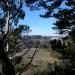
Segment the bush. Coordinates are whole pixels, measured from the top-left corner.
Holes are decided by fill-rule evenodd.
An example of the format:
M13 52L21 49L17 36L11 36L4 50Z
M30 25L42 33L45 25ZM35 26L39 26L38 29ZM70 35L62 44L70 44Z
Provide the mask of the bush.
M48 46L46 45L42 45L43 48L48 48Z

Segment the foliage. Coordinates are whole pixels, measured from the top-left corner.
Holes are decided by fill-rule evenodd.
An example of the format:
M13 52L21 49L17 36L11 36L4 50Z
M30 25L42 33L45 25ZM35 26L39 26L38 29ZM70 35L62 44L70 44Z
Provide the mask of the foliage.
M61 52L63 56L63 60L70 60L69 63L73 66L69 66L69 64L64 71L65 74L62 74L63 75L67 75L69 71L69 74L73 74L74 75L73 73L75 73L74 68L75 70L75 67L73 67L75 64L72 63L75 63L74 56L75 58L75 49L74 51L75 47L75 0L40 0L42 1L39 0L35 1L37 0L33 0L33 2L31 2L30 6L32 10L41 9L45 9L46 11L44 15L40 15L40 17L47 18L52 17L56 18L57 21L55 21L57 22L53 24L56 26L52 28L57 29L58 29L60 34L64 34L68 33L72 42L73 43L68 43L68 45L69 46L65 47L60 48L62 49L58 48L63 51L59 51ZM56 74L54 71L54 75L60 75L61 73L56 72ZM58 47L60 47L60 44L58 44ZM64 7L62 6L64 3ZM57 44L53 45L53 48L55 45ZM57 47L56 45L55 49ZM58 70L58 67L57 68Z
M21 34L24 32L28 32L29 30L29 26L25 25L23 25L17 26L20 19L24 19L25 15L25 11L22 9L23 5L23 0L0 0L0 34L1 32L0 42L1 46L0 44L0 59L2 63L2 67L3 75L11 75L9 74L14 75L15 75L15 70L13 64L12 66L12 62L9 58L11 57L9 56L13 56L14 51L20 47L20 43L22 42L21 38ZM9 50L7 54L6 50L6 45L8 44Z
M59 31L61 34L65 32L63 31L68 31L68 33L70 29L71 31L74 27L75 23L75 0L40 0L42 1L38 0L34 0L30 1L31 0L26 0L28 5L29 3L32 10L42 9L45 9L47 11L43 14L45 15L40 15L41 17L46 18L53 17L57 19L56 23L54 23L55 27L52 28L56 29L59 29ZM63 5L64 3L64 7Z
M57 19L56 23L53 24L56 26L54 27L55 29L59 29L59 32L61 34L66 32L69 33L70 36L71 36L72 39L74 41L75 39L74 38L75 36L74 36L74 32L75 32L74 28L75 29L75 26L74 25L75 25L75 0L25 0L27 6L30 6L30 8L31 10L35 10L36 9L38 10L39 9L43 8L43 9L46 9L46 11L44 15L40 15L40 17L43 17L43 18L49 18L49 17L53 17ZM10 48L14 48L16 44L19 42L15 41L16 39L19 39L21 37L19 36L23 30L29 30L29 27L27 27L28 29L24 28L23 26L19 26L20 27L15 29L15 27L13 26L13 23L14 25L17 26L17 23L19 22L19 19L24 19L25 16L25 12L23 11L22 6L23 6L23 0L18 0L18 2L17 2L17 0L0 0L0 10L1 12L0 12L0 32L2 32L2 36L3 36L4 32L5 32L4 28L7 25L8 26L8 31L9 33L6 35L6 37L4 37L4 38L6 38L5 43L8 42L10 44ZM4 73L4 75L9 75L13 73L8 73L8 70L10 70L11 69L12 70L12 67L13 65L10 62L6 54L5 54L4 49L3 49L5 46L4 45L5 45L4 42L1 42L4 41L3 37L2 37L2 39L0 40L1 46L0 46L0 55L2 55L0 58L3 63L6 63L3 65L3 71L5 70L6 74ZM74 48L75 46L74 45L69 45L70 46L70 48L69 47L64 49L62 48L63 49L63 53L66 53L63 56L65 56L65 59L67 59L67 56L69 56L69 58L68 59L70 59L72 61L71 59L74 59ZM67 8L62 8L61 5L64 3L67 6ZM7 67L8 69L6 69L6 66L7 66L6 64L10 64L10 65L8 65L9 67ZM9 42L12 41L13 43ZM72 64L73 62L71 62L72 65L74 65ZM15 38L12 40L12 38ZM57 45L60 46L60 44ZM10 69L8 68L11 67ZM3 53L3 55L1 53ZM67 54L67 56L65 56ZM1 58L1 57L3 57ZM19 3L18 2L19 2ZM16 36L16 37L15 37ZM3 40L2 39L3 39ZM36 47L37 48L37 47ZM3 59L2 58L3 58ZM5 65L5 66L4 66ZM10 71L11 72L11 71ZM13 71L12 72L13 72ZM58 74L58 73L57 74Z

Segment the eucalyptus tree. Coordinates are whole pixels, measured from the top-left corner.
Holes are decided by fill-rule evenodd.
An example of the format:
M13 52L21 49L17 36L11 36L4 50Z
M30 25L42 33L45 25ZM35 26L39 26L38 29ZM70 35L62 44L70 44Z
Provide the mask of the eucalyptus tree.
M45 14L40 15L40 17L47 18L53 17L57 19L56 23L53 24L55 25L54 29L59 29L59 32L62 33L65 31L69 31L68 32L72 30L72 28L74 32L75 25L74 27L75 23L75 0L0 0L0 30L2 34L1 33L0 45L1 43L0 48L0 58L2 62L3 66L3 75L15 75L15 72L14 67L10 62L7 56L4 51L4 47L5 47L7 43L7 49L9 49L9 43L8 45L9 40L10 39L6 38L8 35L10 30L11 31L12 31L15 24L15 26L16 26L19 20L20 19L24 19L25 13L22 8L24 1L28 7L29 5L30 7L30 9L33 10L37 9L37 10L41 9L45 9L46 10ZM62 7L60 6L64 3L67 7L68 8L63 8L63 5ZM7 39L7 42L3 43L5 42L3 42L5 38ZM71 36L75 36L73 35L75 34L71 35Z
M27 33L31 31L29 27L30 26L24 25L17 26L20 19L24 19L25 17L25 12L22 8L24 3L26 0L0 0L0 36L1 34L0 41L0 58L2 65L2 69L3 75L15 75L15 70L14 66L9 58L9 55L13 55L9 53L13 53L15 49L16 51L17 47L18 49L20 45L19 40L21 40L21 35L23 32L27 32L25 33L29 34ZM32 58L30 62L25 66L24 65L24 69L26 69L33 59L33 58ZM23 70L23 68L19 74L20 75L22 72ZM23 55L27 53L30 49L28 51L23 54ZM33 56L34 57L36 50L33 55Z
M5 53L6 50L9 51L8 48L9 50L11 46L12 49L11 44L14 42L13 40L15 40L15 38L18 39L18 37L22 31L26 29L28 26L19 26L19 28L16 28L15 30L15 28L17 25L20 19L24 19L25 15L25 12L22 10L23 0L0 0L0 34L1 32L0 36L1 34L0 41L0 59L2 63L2 69L3 75L15 75L15 71L14 67L8 58L6 51ZM9 41L11 40L12 38L12 40L13 42ZM6 46L7 48L8 49L5 48Z

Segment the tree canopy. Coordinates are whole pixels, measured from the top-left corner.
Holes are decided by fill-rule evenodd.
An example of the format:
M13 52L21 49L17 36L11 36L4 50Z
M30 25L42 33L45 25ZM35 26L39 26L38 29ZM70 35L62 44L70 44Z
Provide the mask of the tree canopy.
M55 21L57 22L53 24L55 25L54 29L58 29L61 34L65 32L65 31L71 35L69 36L75 37L75 33L74 35L75 31L75 0L0 0L0 32L2 33L1 37L2 36L0 40L0 58L2 62L2 65L3 75L15 75L15 71L14 67L8 58L6 52L5 54L4 48L6 44L6 43L10 43L10 48L11 46L14 47L15 45L14 46L12 45L17 43L15 43L16 41L15 42L16 37L18 39L20 38L18 38L22 32L23 31L28 31L29 29L29 28L26 24L25 26L23 25L17 27L18 23L20 19L24 19L25 17L25 12L22 8L24 3L22 2L25 2L28 7L30 7L31 10L36 10L45 9L46 11L44 14L40 14L40 17L44 18L48 18L52 17L56 18L57 21ZM65 6L62 6L63 2L67 8L62 8ZM12 44L11 43L9 40L12 40L13 41ZM3 34L6 32L8 34ZM35 54L34 52L33 56L34 58L34 54ZM16 25L16 29L15 27ZM5 39L5 43L4 41ZM13 40L12 39L13 37Z
M55 27L52 28L57 29L59 29L59 32L62 33L65 31L67 32L68 30L68 32L73 29L74 29L75 25L74 27L75 23L75 0L31 0L33 1L29 0L26 0L27 5L30 6L31 10L35 10L39 9L37 10L44 9L47 11L45 13L40 15L40 17L47 18L53 17L56 18L57 22L56 20L56 23L54 23Z
M11 55L10 51L12 51L12 54L16 49L16 47L19 48L19 46L16 46L19 44L18 40L21 40L21 33L25 31L27 31L25 32L29 31L29 26L25 25L26 24L18 26L17 26L20 19L24 19L25 15L25 12L22 8L23 4L23 0L0 0L0 34L1 32L0 37L1 35L0 40L0 45L1 43L0 48L0 59L2 63L2 67L3 75L11 75L9 74L14 75L15 75L15 71L14 66L10 60L9 58L11 57L8 55L9 53ZM9 48L9 52L7 53L6 50L7 49Z

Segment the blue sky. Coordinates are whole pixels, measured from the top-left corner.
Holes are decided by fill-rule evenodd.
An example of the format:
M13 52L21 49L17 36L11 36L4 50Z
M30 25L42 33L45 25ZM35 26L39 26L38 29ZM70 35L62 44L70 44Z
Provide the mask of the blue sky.
M19 23L20 24L24 24L29 26L32 31L32 32L29 33L29 35L38 35L49 36L53 34L54 32L55 34L54 30L51 29L53 28L51 28L53 24L54 21L55 23L55 19L53 18L49 18L45 19L47 18L42 18L39 16L41 12L42 13L44 10L36 11L30 11L30 9L24 5L23 8L25 11L25 13L26 15L24 20L20 20Z
M24 20L20 20L19 23L20 24L24 24L29 26L32 31L32 32L29 33L29 35L38 35L49 36L54 35L55 31L55 30L52 29L53 24L56 20L53 18L46 18L48 19L44 18L42 18L38 15L44 12L46 10L34 11L30 11L30 9L29 8L25 6L25 3L23 7L23 8L25 11L25 13L26 15ZM65 6L63 3L61 7L65 8Z
M42 18L39 15L42 14L45 10L43 9L38 11L30 11L29 7L27 7L25 6L25 3L23 4L23 9L25 12L26 15L25 17L24 20L21 20L19 21L19 24L25 24L25 25L28 25L32 31L32 32L29 33L29 35L43 35L43 36L51 36L51 35L56 35L54 33L56 33L56 31L51 28L53 27L53 24L56 20L54 18ZM64 2L61 6L64 9L64 8L69 8L67 6L65 6ZM2 11L1 8L0 11ZM17 1L17 0L16 0ZM17 2L16 3L17 3Z

